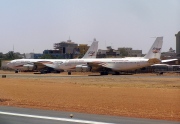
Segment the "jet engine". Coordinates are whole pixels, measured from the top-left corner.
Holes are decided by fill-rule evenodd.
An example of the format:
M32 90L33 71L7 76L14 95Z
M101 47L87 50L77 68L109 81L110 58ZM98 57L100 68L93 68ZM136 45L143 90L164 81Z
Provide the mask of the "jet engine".
M91 71L91 67L87 65L77 65L76 67L76 71L79 72L87 72Z

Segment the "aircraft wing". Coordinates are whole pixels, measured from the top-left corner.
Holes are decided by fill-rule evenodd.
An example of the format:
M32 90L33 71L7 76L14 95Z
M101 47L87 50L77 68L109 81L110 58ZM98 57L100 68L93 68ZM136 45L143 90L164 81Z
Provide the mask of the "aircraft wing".
M161 61L160 60L156 58L151 58L153 59L149 59L148 62L154 64L160 63Z
M54 62L48 61L36 61L38 62L33 62L34 64L37 68L37 69L41 69L47 67L51 67L53 63Z
M104 66L105 63L98 61L93 61L95 62L91 62L87 64L92 67L92 70L96 70L96 71L101 69L102 68L107 66Z
M168 59L166 60L161 60L162 63L167 62L175 61L179 59Z

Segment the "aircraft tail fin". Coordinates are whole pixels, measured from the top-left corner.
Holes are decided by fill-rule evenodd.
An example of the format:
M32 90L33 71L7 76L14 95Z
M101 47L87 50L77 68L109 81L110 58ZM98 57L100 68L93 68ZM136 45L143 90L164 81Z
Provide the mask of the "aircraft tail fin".
M146 59L150 59L155 58L160 60L161 52L163 41L163 37L157 37L155 41L149 51L144 57Z
M91 45L88 50L82 58L84 59L95 58L96 58L98 47L98 40L97 42L95 38L93 42Z

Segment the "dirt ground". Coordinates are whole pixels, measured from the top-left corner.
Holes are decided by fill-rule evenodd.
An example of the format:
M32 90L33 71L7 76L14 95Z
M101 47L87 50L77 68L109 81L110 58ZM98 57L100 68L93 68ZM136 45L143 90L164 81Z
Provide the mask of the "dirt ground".
M110 115L132 117L136 117L156 119L173 120L180 121L180 77L170 78L163 78L166 76L159 76L159 78L151 78L151 76L139 77L137 74L137 77L110 76L106 77L97 76L85 78L81 77L76 78L70 77L54 78L56 77L48 78L45 77L48 75L44 75L44 78L38 78L35 74L30 73L24 75L34 75L34 78L0 78L0 105L13 106L54 110L72 111L77 112L97 114ZM0 72L0 74L10 74L7 72ZM18 74L23 75L24 73ZM47 74L52 75L54 74Z

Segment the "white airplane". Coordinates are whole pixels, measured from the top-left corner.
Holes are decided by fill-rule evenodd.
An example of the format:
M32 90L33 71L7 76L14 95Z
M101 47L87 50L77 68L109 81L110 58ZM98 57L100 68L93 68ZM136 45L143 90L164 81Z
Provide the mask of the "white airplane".
M149 66L155 64L161 63L162 62L160 59L161 52L163 41L163 37L157 37L154 43L147 54L143 57L124 58L103 58L97 59L99 58L87 59L70 59L66 60L60 64L56 63L54 63L46 66L48 66L57 69L62 69L70 72L71 71L90 71L95 68L101 68L101 72L100 70L101 75L106 75L111 71L112 71L116 74L119 74L121 71L134 70ZM170 60L165 60L164 62L170 61L174 61L174 59Z
M51 65L61 65L61 64L66 62L68 60L66 59L15 59L17 60L13 60L8 63L7 64L8 67L14 69L16 73L20 70L37 70L44 71L42 70L46 67L51 67ZM93 42L86 53L83 57L84 58L78 60L93 58L96 58L98 47L98 40L97 42L95 38ZM55 70L61 71L64 69L57 69Z

